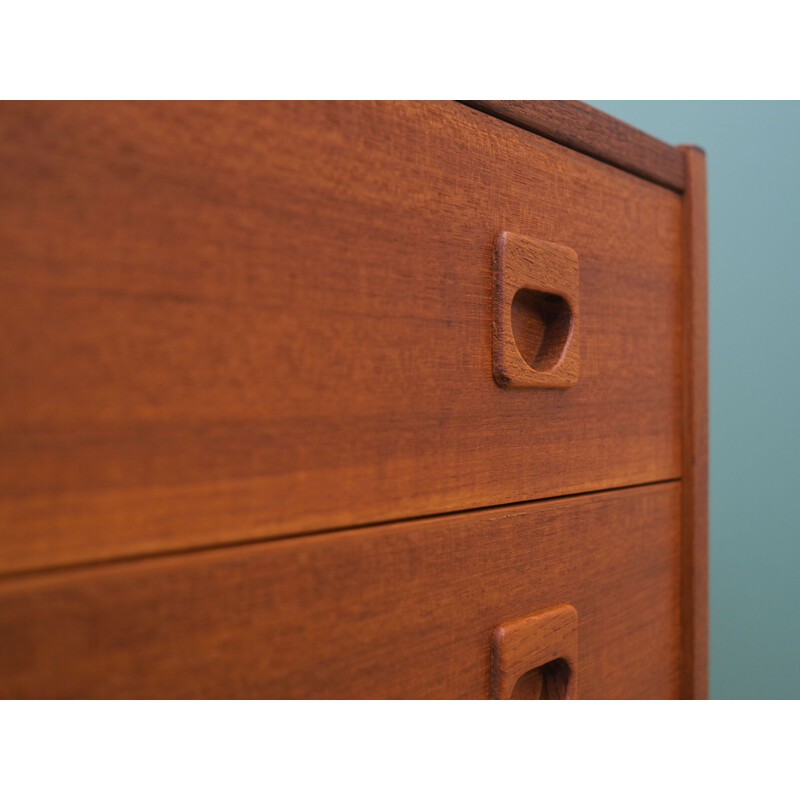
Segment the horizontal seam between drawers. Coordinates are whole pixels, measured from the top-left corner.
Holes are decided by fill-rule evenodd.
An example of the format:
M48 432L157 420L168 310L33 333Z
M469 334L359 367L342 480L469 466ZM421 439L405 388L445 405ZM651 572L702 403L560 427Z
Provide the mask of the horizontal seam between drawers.
M345 532L388 527L405 523L449 518L458 515L469 515L480 512L506 509L511 510L519 507L536 505L546 502L609 494L627 490L680 483L681 477L667 479L534 499L528 499L501 504L463 509L328 528L213 544L167 550L76 562L67 564L5 572L0 575L0 585L20 578L43 577L109 566L160 560L169 558L222 550L230 550L291 540L304 539Z

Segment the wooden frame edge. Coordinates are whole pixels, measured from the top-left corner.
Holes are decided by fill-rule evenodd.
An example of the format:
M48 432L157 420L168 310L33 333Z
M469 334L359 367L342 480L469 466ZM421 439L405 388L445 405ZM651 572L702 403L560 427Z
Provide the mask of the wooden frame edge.
M686 187L683 197L683 214L682 365L682 443L681 624L681 652L680 697L688 699L708 699L708 266L706 157L703 150L689 144L679 148L685 160Z

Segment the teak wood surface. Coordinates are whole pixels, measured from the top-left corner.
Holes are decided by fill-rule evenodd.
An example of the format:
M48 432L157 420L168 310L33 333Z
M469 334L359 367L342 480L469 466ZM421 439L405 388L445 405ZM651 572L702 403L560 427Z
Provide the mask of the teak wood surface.
M0 584L0 693L5 697L83 697L486 698L490 697L491 643L496 627L565 602L577 611L579 650L576 676L581 698L675 698L680 692L680 482L669 483L267 543L261 543L6 580Z
M0 119L0 449L0 571L9 573L333 529L678 478L682 469L682 204L679 194L459 103L302 103L5 103ZM493 383L491 361L492 245L503 229L570 247L580 258L581 340L579 381L568 389L506 391Z
M493 117L460 103L5 103L0 106L0 659L0 697L488 697L493 636L570 604L576 611L581 647L565 646L580 673L580 697L706 697L708 689L707 235L704 156L697 147L672 148L581 103L475 102ZM500 389L492 379L492 245L501 230L572 249L578 255L581 335L579 380L566 389ZM503 697L557 696L564 673L530 670ZM371 524L505 503L504 507L391 523ZM535 638L522 637L513 652L539 659ZM612 490L523 504L531 498Z

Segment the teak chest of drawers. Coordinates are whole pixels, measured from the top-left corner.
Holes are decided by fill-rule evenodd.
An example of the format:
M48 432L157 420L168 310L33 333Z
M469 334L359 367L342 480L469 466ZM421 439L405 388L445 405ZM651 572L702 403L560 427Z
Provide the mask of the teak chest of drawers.
M0 106L0 448L0 695L7 697L493 697L668 698L706 696L707 656L706 508L707 478L705 167L701 150L667 146L581 103L7 103Z

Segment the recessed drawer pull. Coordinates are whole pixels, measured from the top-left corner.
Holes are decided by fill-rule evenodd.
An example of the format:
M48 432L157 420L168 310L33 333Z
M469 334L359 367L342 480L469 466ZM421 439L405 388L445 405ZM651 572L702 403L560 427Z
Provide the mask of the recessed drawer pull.
M577 612L572 605L560 605L501 626L494 631L491 652L491 695L493 699L577 699Z
M575 251L565 246L504 232L496 237L494 250L493 371L495 381L502 387L566 387L574 385L578 378L578 257Z

